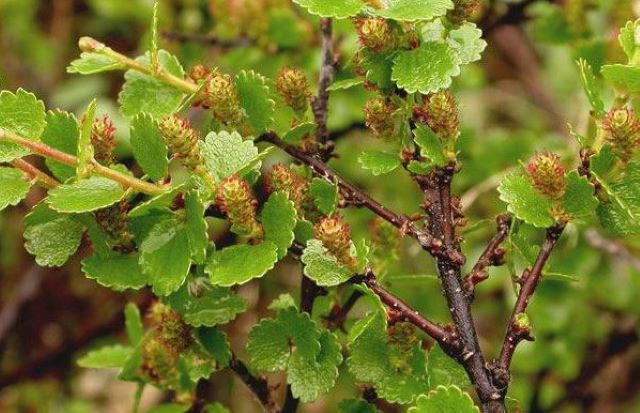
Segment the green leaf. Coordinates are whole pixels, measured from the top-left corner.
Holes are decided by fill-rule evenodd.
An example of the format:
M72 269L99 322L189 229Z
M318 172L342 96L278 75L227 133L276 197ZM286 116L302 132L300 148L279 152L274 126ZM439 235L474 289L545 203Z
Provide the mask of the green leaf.
M410 93L418 92L425 94L436 92L451 85L452 77L459 75L460 70L457 53L448 45L443 43L430 41L424 43L417 49L402 52L395 58L392 73L392 78L399 87Z
M132 348L119 345L101 347L100 349L91 351L83 357L78 360L78 366L86 368L119 368L123 367L127 359L132 353Z
M46 118L46 126L41 137L42 142L60 151L76 156L79 136L79 125L74 115L67 112L57 110L48 112ZM58 162L48 158L44 160L48 169L52 172L54 176L62 181L67 180L75 175L75 168Z
M250 171L245 172L245 176L248 172L260 170L261 162L253 162L259 156L257 148L251 140L243 140L241 136L236 132L230 133L224 131L217 133L212 132L208 134L203 142L201 140L201 146L207 168L218 182L230 176L238 173L249 165L253 165Z
M76 167L76 175L78 179L82 179L86 178L90 175L94 158L94 149L92 141L92 133L97 107L96 99L93 99L90 103L87 110L82 117L80 129L80 134L77 147L77 157L78 161Z
M151 213L154 211L167 211L174 203L175 199L180 193L184 191L185 184L180 184L173 187L169 190L147 201L141 203L133 208L128 214L130 218L142 217Z
M338 405L338 409L339 413L379 413L379 411L374 405L367 402L363 400L348 399L346 400L342 400Z
M551 208L551 204L550 200L539 193L533 186L528 179L519 173L512 173L504 177L498 189L500 195L500 199L507 204L508 210L518 218L537 227L544 228L550 227L554 222L550 212Z
M309 122L307 123L302 123L294 127L285 134L282 139L285 142L290 144L295 145L299 144L302 139L316 130L317 126L315 123Z
M480 413L479 408L474 403L469 395L456 386L439 386L427 395L420 395L416 402L416 406L409 409L407 413L448 413L452 412L461 413Z
M199 328L197 331L197 337L199 341L205 349L208 352L213 356L220 367L224 367L228 366L232 359L232 352L226 337L224 333L215 328Z
M216 403L206 405L203 410L203 413L231 413L230 410L223 405L217 402L214 402Z
M15 206L26 197L31 187L31 185L24 173L18 169L7 167L0 167L0 212L9 206Z
M384 54L379 54L368 50L364 50L361 52L362 56L361 66L366 73L366 78L367 82L374 84L384 90L386 90L393 86L391 78L394 60L397 55L396 53Z
M122 112L126 116L131 118L144 111L155 118L161 118L173 114L180 105L184 94L174 87L158 79L134 70L130 70L125 73L125 83L118 98ZM161 68L170 74L184 79L184 71L178 59L166 51L160 49L159 56ZM136 59L136 61L146 65L150 65L150 54L148 53Z
M146 413L184 413L191 409L189 405L180 404L176 403L167 403L154 407Z
M99 53L89 52L83 52L79 58L71 62L67 69L67 73L73 74L90 75L110 71L126 69L124 65L118 62L113 60L109 57Z
M334 385L339 374L338 367L342 362L341 349L336 336L328 331L324 330L318 340L321 347L320 353L314 359L310 359L301 352L293 352L290 359L287 371L287 381L291 386L292 394L304 403L308 403L317 399L320 395L328 392Z
M471 384L464 369L460 364L445 353L439 345L434 345L428 355L428 361L427 370L429 377L430 387L433 388L440 385L455 385L464 388L469 387Z
M295 204L289 200L286 194L281 192L276 192L271 195L265 204L261 213L261 220L264 230L265 236L265 240L273 242L278 247L278 259L281 259L287 255L288 249L294 241L294 231L297 222Z
M598 201L594 195L594 187L591 185L586 177L581 177L577 171L571 171L566 177L567 187L565 193L561 201L565 212L573 219L582 219L587 218L594 213L598 205Z
M82 261L82 269L87 277L94 280L99 284L117 291L122 291L128 289L139 289L145 286L148 282L147 276L143 274L142 270L138 262L139 258L137 253L125 254L115 253L115 252L105 257L94 255Z
M97 176L92 177L68 184L61 185L49 191L49 195L46 201L52 208L60 212L67 213L75 213L90 212L108 207L118 202L125 196L125 192L120 184L109 179Z
M327 90L329 91L346 90L350 89L357 86L364 84L364 79L360 78L355 78L345 79L333 82Z
M44 103L33 94L19 88L15 94L8 91L0 91L0 130L4 130L9 131L31 140L38 141L46 125L45 116L46 116ZM29 154L29 151L14 143L0 141L0 162L8 162L20 158Z
M278 259L277 251L278 249L276 245L269 240L257 245L235 245L214 252L211 257L205 269L210 278L212 284L222 286L230 286L243 284L253 279L264 276L269 270L273 268Z
M162 137L157 123L152 116L146 113L141 113L134 117L131 123L130 141L134 157L144 172L153 180L158 181L162 179L167 175L169 163L167 153L168 149Z
M136 304L132 303L128 303L125 307L124 313L125 317L125 325L128 337L130 342L134 345L138 345L141 341L144 335L144 329L142 320L139 309Z
M430 20L436 17L445 15L448 10L453 8L453 4L452 0L431 0L427 1L421 0L386 0L386 8L375 10L374 13L379 16L385 18L403 21L407 21Z
M592 108L598 116L602 116L605 112L604 107L604 103L601 98L600 91L591 67L587 61L581 58L577 62L580 72L583 87Z
M268 309L274 311L278 311L285 310L291 308L297 309L297 305L294 298L288 293L283 293L269 304Z
M420 125L414 130L415 142L420 148L422 156L427 158L435 165L440 167L446 165L447 161L444 154L444 149L442 142L434 132L427 126Z
M624 27L620 31L618 38L620 45L630 61L633 60L635 55L640 48L640 23L639 19L634 21L628 21Z
M236 77L236 85L240 103L246 114L254 134L258 135L266 131L273 123L273 118L275 111L275 101L271 99L271 93L266 83L266 79L261 75L253 71L246 71L242 70Z
M590 162L590 170L594 173L599 176L603 176L612 169L615 163L616 158L612 152L611 147L605 144L599 152L591 157Z
M246 301L240 296L231 291L230 289L221 287L210 287L206 285L200 286L200 290L197 294L193 295L189 293L189 287L186 283L177 292L166 297L165 302L175 310L181 314L185 322L195 327L200 327L205 326L210 327L227 323L235 319L236 315L246 310Z
M202 264L206 261L207 249L209 245L208 230L207 223L204 217L205 207L197 191L192 190L186 194L185 201L185 227L193 260L198 264Z
M292 0L297 4L306 9L309 13L323 17L332 17L340 19L355 16L363 9L365 5L362 0Z
M175 219L169 219L158 222L152 229L140 246L140 264L145 274L149 277L149 281L155 294L165 296L177 291L184 283L191 267L191 252L189 248L188 236L184 226Z
M300 260L305 264L304 269L304 274L321 286L335 286L343 283L350 279L353 275L353 271L342 264L324 247L321 241L314 239L308 241L307 245Z
M482 37L482 31L473 23L466 22L458 28L449 32L448 43L455 52L457 56L458 64L465 65L480 60L482 56L482 52L486 49L487 43Z
M349 344L350 356L347 361L350 370L359 382L364 382L373 384L379 396L392 402L403 403L411 403L417 395L428 389L429 381L426 369L426 358L419 341L406 336L393 338L388 335L386 328L386 318L384 310L378 309L356 323L349 332Z
M628 165L621 180L609 184L598 175L593 173L596 178L609 197L611 202L601 204L598 208L597 212L603 226L616 235L627 235L640 233L640 163L634 162Z
M338 200L338 189L337 185L334 185L321 178L314 178L311 183L310 188L310 192L313 198L314 205L318 208L319 211L325 215L330 215L336 211Z
M370 170L373 175L376 176L391 172L401 165L400 157L396 154L386 152L377 150L365 150L359 155L358 161L364 169Z
M612 65L606 65L601 67L601 73L605 80L615 87L629 93L636 93L640 92L640 67L618 64L614 64Z
M80 244L84 230L82 225L69 216L60 214L53 210L49 209L45 203L39 203L25 218L24 223L25 227L24 234L26 251L35 256L36 261L40 266L57 267L64 265L71 255L75 253Z

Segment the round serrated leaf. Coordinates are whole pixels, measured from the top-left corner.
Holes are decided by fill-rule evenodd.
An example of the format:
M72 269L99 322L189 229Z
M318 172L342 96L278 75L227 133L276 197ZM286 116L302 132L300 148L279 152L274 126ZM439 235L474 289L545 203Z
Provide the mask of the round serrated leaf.
M78 122L73 114L62 111L48 111L46 118L46 126L41 137L42 142L60 151L76 156L79 136L79 126ZM65 181L74 176L76 172L75 167L63 164L47 157L45 161L48 168L60 181Z
M137 253L127 254L113 253L105 257L95 255L82 261L82 269L87 277L94 280L99 284L117 291L122 291L128 289L139 289L145 286L148 281L147 276L143 274L142 270L139 264L139 257Z
M17 169L8 167L0 167L0 211L9 206L16 206L20 201L26 197L31 187L23 172Z
M239 133L222 131L218 133L209 133L201 143L202 151L208 171L212 174L217 181L222 180L245 169L250 166L249 172L260 169L260 162L254 162L259 156L258 150L252 140L243 140Z
M266 241L257 245L234 245L214 252L206 266L206 271L209 275L212 284L222 286L230 286L243 284L255 278L259 278L265 275L269 270L273 268L278 259L277 251L278 249L274 242Z
M294 230L296 226L296 211L294 203L290 201L285 193L277 192L271 195L265 204L261 213L261 222L263 226L265 234L265 240L273 242L278 248L278 258L281 259L287 255L288 249L291 245L294 239Z
M588 217L594 213L598 205L598 201L594 195L594 187L591 185L586 177L581 177L577 171L573 171L568 174L566 179L567 185L565 193L562 199L562 204L565 213L569 215L573 219L582 219Z
M140 113L132 120L131 124L130 141L134 157L144 172L154 181L159 181L167 175L169 162L167 154L168 150L160 132L158 125L151 115L144 113Z
M640 92L640 67L620 64L615 64L611 65L606 65L601 68L601 73L605 80L613 86L624 90L630 93L636 93Z
M452 0L431 0L427 1L421 0L386 0L386 7L375 11L374 13L379 16L385 18L403 21L407 21L430 20L436 17L445 15L448 10L454 7Z
M460 71L457 55L455 51L446 43L434 42L424 42L419 48L409 51L402 52L395 58L392 73L392 80L396 81L397 86L411 93L419 92L425 94L431 93L449 87L452 81L452 77L459 75Z
M79 58L71 62L67 69L67 73L73 74L90 75L104 72L125 69L124 65L118 62L103 54L91 52L83 52Z
M501 200L507 203L508 210L518 218L537 227L544 228L550 227L554 222L550 212L552 206L550 200L539 193L533 186L528 179L519 173L513 173L504 177L498 189Z
M448 413L452 412L461 413L480 413L479 408L474 403L469 395L456 386L439 386L427 395L420 395L416 402L416 406L410 408L407 413Z
M359 155L358 161L363 168L371 171L374 176L385 174L391 172L397 168L401 163L400 157L396 154L394 154L377 150L365 150Z
M333 286L341 284L347 281L353 276L353 272L348 268L339 262L336 257L331 254L323 245L321 241L315 239L309 240L300 260L305 264L304 269L304 274L321 286Z
M119 183L103 177L94 176L87 179L81 180L73 183L61 185L50 191L46 202L54 209L60 212L67 213L75 213L90 212L110 206L120 201L125 196L125 191Z
M31 140L39 140L45 126L45 108L44 103L33 94L19 88L16 93L5 91L0 92L0 128L14 133ZM8 142L0 142L0 162L8 162L21 157L28 155L29 151L16 144Z
M355 16L363 9L365 5L362 0L292 0L297 4L305 8L309 13L324 17L345 18Z
M165 298L165 302L181 314L185 322L195 327L200 327L205 326L210 327L227 323L235 318L237 314L246 310L246 302L243 298L227 288L217 287L204 287L204 290L199 294L194 296L189 293L188 286L184 285L181 289Z
M255 135L260 134L266 131L273 124L273 117L275 110L275 101L271 99L271 93L266 83L266 79L261 75L253 71L241 71L236 78L236 86L241 106L242 106Z

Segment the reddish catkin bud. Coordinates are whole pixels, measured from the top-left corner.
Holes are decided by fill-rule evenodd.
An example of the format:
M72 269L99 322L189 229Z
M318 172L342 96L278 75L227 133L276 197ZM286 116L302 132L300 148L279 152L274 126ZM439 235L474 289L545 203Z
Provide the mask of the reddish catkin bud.
M364 111L366 124L372 131L376 137L380 137L390 139L396 136L396 123L393 114L396 110L394 106L383 97L372 97L367 102Z
M123 199L120 203L104 209L93 212L98 224L109 237L112 242L114 250L122 252L129 252L134 250L133 235L129 230L127 221L128 207L128 201Z
M447 17L449 21L456 25L460 25L465 21L470 19L480 8L480 0L454 0L454 8L448 12Z
M288 106L298 113L302 113L307 110L311 94L307 77L300 69L289 67L285 67L279 71L276 81L276 87L278 92Z
M297 174L286 165L276 164L273 167L266 177L265 186L269 193L280 192L286 193L288 197L295 205L297 210L301 211L307 198L309 184L303 177Z
M623 109L614 109L607 113L603 120L602 125L603 129L606 133L607 142L611 147L615 155L619 157L625 163L629 161L633 156L640 143L640 122L633 110L625 108Z
M236 125L242 120L243 114L236 87L231 76L217 71L208 76L206 83L204 92L205 96L204 104L212 110L214 118L220 122L225 124Z
M232 225L232 229L235 233L253 238L258 238L262 236L262 228L256 219L257 211L257 201L253 196L247 182L237 176L233 175L219 183L217 190L216 203L223 212L226 213Z
M380 18L355 18L354 22L360 43L363 47L371 50L377 53L384 53L394 48L396 43L393 29L387 20Z
M532 158L527 166L527 174L533 185L540 193L552 199L558 199L563 196L566 188L565 175L565 168L561 165L559 156L555 154L547 152L543 152L538 154Z
M200 149L199 142L200 138L198 132L191 128L189 120L180 117L175 114L162 120L159 125L161 133L167 145L172 153L177 157L181 159L186 167L194 171L202 167L203 163L203 157Z
M414 119L419 122L426 123L438 136L442 140L453 140L457 138L459 133L459 120L457 103L452 93L448 90L444 90L425 97L423 106L414 109Z
M176 367L179 359L179 354L169 349L158 339L157 335L153 335L146 338L141 346L142 360L140 367L140 372L152 382L160 386L166 386L175 379L177 375L177 371Z
M322 218L314 227L314 234L315 238L321 241L325 248L337 258L339 262L350 268L354 268L357 264L357 260L351 254L351 230L350 226L346 224L340 216L335 215Z
M193 344L192 328L184 322L179 314L164 304L157 302L151 307L149 316L158 336L158 340L167 347L178 353L182 352Z
M114 136L115 128L109 117L105 115L104 117L94 121L91 134L91 141L94 148L94 157L96 161L103 165L107 166L113 164L115 160L113 152L116 146L116 141Z
M211 74L211 71L203 65L199 64L192 68L189 75L191 79L192 79L197 82L198 81L206 80Z

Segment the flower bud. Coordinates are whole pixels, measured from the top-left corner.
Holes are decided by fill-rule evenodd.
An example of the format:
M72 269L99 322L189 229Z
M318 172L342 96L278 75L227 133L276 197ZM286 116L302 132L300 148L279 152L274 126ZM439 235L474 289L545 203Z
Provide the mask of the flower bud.
M231 76L217 71L207 77L204 93L205 97L204 101L204 105L212 110L214 118L220 122L226 124L235 125L239 123L243 116L243 111L241 107L236 87Z
M416 121L425 123L437 134L440 139L444 141L457 139L459 132L459 124L458 109L456 101L452 93L448 90L445 90L431 94L425 98L423 106L414 109L414 117Z
M359 40L363 48L369 49L377 53L384 53L394 48L396 43L393 29L387 20L380 18L358 18L354 20Z
M635 151L640 143L640 123L634 111L626 108L621 109L614 109L607 113L602 122L602 126L607 135L606 137L607 143L611 146L613 153L626 163L633 157Z
M146 337L141 346L141 351L142 361L140 367L141 373L150 381L159 386L167 386L174 381L178 373L176 368L178 363L179 353L174 352L159 341L156 335Z
M297 210L301 212L307 198L308 190L308 182L301 176L297 174L286 165L276 164L273 167L266 177L265 184L267 192L271 193L276 192L284 192L295 205Z
M113 246L114 250L122 252L130 252L134 250L133 235L129 230L127 221L128 207L128 200L122 200L121 202L112 206L94 212L94 216L98 224L109 237Z
M247 182L233 174L218 185L217 192L216 203L223 212L226 213L232 226L231 230L237 234L247 236L251 238L258 238L262 236L262 228L256 219L257 211L257 201L253 196Z
M151 307L149 317L156 331L158 339L162 344L178 353L182 352L193 344L192 328L184 322L179 314L166 305L158 302Z
M195 81L199 81L207 79L211 74L211 71L203 65L199 64L192 68L190 72L189 77Z
M366 126L371 129L375 136L389 139L395 137L396 133L396 123L393 115L396 109L392 104L382 97L372 97L367 102L364 110Z
M542 194L552 199L559 199L564 195L566 187L565 176L565 169L560 163L560 159L558 155L547 152L538 154L532 158L527 166L527 174L534 187Z
M322 242L325 248L338 259L339 262L350 268L355 268L357 265L357 259L351 255L351 228L345 223L341 217L337 215L333 215L321 219L314 227L314 237Z
M279 71L276 81L276 87L278 92L285 102L289 106L297 113L302 113L307 110L309 101L311 94L308 81L306 76L300 69L289 67L285 67Z
M162 120L159 125L162 136L170 150L175 156L181 159L186 167L192 170L196 170L203 165L203 158L199 144L200 137L197 131L191 128L189 120L180 117L175 114Z
M108 166L115 162L113 151L116 146L116 141L114 136L115 128L111 120L106 115L103 118L95 120L92 126L91 141L94 148L94 157L96 161L103 165Z
M480 7L480 0L454 0L454 8L448 12L447 17L449 21L456 25L459 25L468 20L477 12Z

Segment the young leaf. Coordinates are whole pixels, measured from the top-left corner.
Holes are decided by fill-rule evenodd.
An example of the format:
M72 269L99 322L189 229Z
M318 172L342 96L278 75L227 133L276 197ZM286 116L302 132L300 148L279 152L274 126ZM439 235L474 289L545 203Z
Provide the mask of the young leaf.
M61 185L50 191L46 202L54 209L60 212L67 213L75 213L90 212L110 206L118 202L125 196L125 192L120 184L109 179L97 176L94 176L72 183Z
M583 87L591 105L597 116L601 116L605 113L604 107L604 103L601 98L600 91L591 67L587 61L581 58L577 62L580 72Z
M25 229L24 234L26 251L35 256L36 261L40 266L59 267L65 264L69 257L75 253L80 244L84 230L82 225L69 216L60 214L53 210L49 209L45 203L39 203L24 220Z
M222 332L215 328L199 328L196 334L198 341L201 343L205 350L213 356L220 367L224 367L228 366L232 359L232 352L226 337L225 333Z
M430 41L424 43L417 49L402 52L395 58L392 73L392 78L399 87L410 93L418 92L425 94L436 92L451 85L452 77L459 75L460 71L457 54L448 44Z
M23 172L17 169L8 167L0 167L0 212L9 206L16 206L20 201L26 197L31 187L30 183Z
M435 345L430 351L428 355L428 361L427 370L431 389L440 385L448 386L453 385L463 388L468 388L471 384L464 368L453 359L445 353L439 345Z
M84 114L81 121L80 134L78 141L77 154L78 162L76 166L76 176L81 179L87 178L90 174L92 165L91 164L94 158L94 148L92 142L92 133L97 107L97 103L95 99L90 102L87 110Z
M129 341L134 345L140 343L144 335L144 330L143 323L141 318L140 311L136 304L132 303L128 303L125 307L124 313L125 317L125 325Z
M339 413L379 413L379 411L374 405L362 400L350 399L341 401L338 405L338 409Z
M207 168L217 181L222 180L232 175L237 173L248 165L254 164L249 172L259 170L261 162L254 163L254 159L259 156L257 146L250 140L243 140L241 136L236 132L230 133L223 131L218 133L213 132L207 135L201 145Z
M353 272L348 268L339 262L336 257L331 254L323 245L321 241L313 239L308 241L307 245L300 260L305 264L304 269L304 274L321 286L333 286L341 284L347 281L353 276Z
M184 226L175 219L169 219L158 222L152 229L140 246L140 264L145 274L149 277L149 281L155 294L165 296L177 291L184 283L191 267L191 252L189 246L188 236Z
M613 64L611 65L606 65L601 68L601 73L605 80L609 82L613 86L632 94L640 92L640 67L618 64Z
M370 170L373 175L376 176L391 172L401 165L400 157L396 154L394 154L377 150L365 150L359 155L358 161L364 169Z
M283 141L290 144L295 145L299 144L302 139L316 130L317 126L315 123L309 122L307 123L302 123L294 127L286 133L283 137Z
M278 259L277 251L278 249L274 242L266 241L257 245L234 245L214 252L206 267L206 271L210 278L212 284L222 286L230 286L243 284L255 278L259 278L265 275L269 270L273 268Z
M282 192L276 192L271 195L265 204L261 213L261 220L265 234L265 240L273 242L278 247L278 259L281 259L288 254L288 249L294 241L294 230L296 226L296 211L294 203Z
M62 111L48 111L46 118L46 126L41 137L42 142L60 151L76 156L79 136L79 126L78 122L73 114ZM75 168L47 158L45 162L47 166L54 176L63 181L75 176Z
M333 82L327 90L330 91L345 90L350 89L354 87L362 85L365 81L361 78L353 78L349 79L345 79L338 81Z
M427 158L435 165L440 167L446 165L446 160L443 147L442 142L434 132L427 126L419 125L414 131L415 138L414 139L416 143L420 148L422 156Z
M500 195L500 199L507 204L507 209L518 218L537 227L546 228L553 225L554 220L550 214L551 206L549 199L540 194L533 186L526 177L519 173L512 173L504 177L498 189Z
M623 50L628 57L629 61L633 60L635 55L640 48L639 36L640 32L640 21L638 20L627 22L625 26L621 29L618 38L619 42Z
M91 351L83 357L78 360L78 366L86 368L119 368L123 367L127 359L132 353L132 348L119 345L101 347L100 349Z
M227 288L217 287L201 286L202 290L199 294L193 295L189 293L189 287L185 284L177 292L166 297L165 302L175 310L181 314L185 322L195 327L200 327L204 326L209 327L227 323L235 319L236 315L246 310L246 301L240 296L236 294Z
M43 102L37 99L35 95L19 88L15 94L8 91L0 91L0 130L6 130L14 133L31 140L39 140L42 133L45 127L45 107ZM29 154L29 151L14 143L0 141L0 162L8 162L20 158Z
M454 7L452 0L431 0L427 1L421 0L387 0L385 8L377 10L373 13L381 17L402 21L407 21L430 20L436 17L445 15L448 10Z
M125 83L119 96L122 113L126 116L131 118L144 111L155 118L160 118L173 114L180 105L184 94L173 86L151 76L132 70L125 72ZM164 50L159 50L160 63L163 70L179 78L184 78L184 70L176 57ZM148 53L135 60L138 62L147 65L151 64L150 54Z
M185 224L185 229L187 233L190 248L193 260L198 264L203 264L206 260L206 254L209 243L207 222L204 217L205 207L197 191L193 190L186 194L185 199L185 213L186 217Z
M336 211L338 200L338 187L320 178L314 178L311 183L310 188L310 192L313 198L314 205L325 215L329 215Z
M565 213L569 215L573 219L583 219L588 217L594 213L598 205L598 201L594 195L594 188L585 177L581 177L577 171L571 171L566 177L567 187L565 193L562 199L562 203Z
M463 413L480 413L479 408L474 403L469 395L456 386L439 386L427 395L420 395L416 402L416 406L410 408L407 413L446 413L450 412Z
M167 175L169 163L167 153L168 149L162 137L156 121L148 113L140 113L132 120L131 124L130 141L134 157L142 169L152 180L159 181Z
M171 403L166 403L154 407L150 409L147 413L183 413L187 412L190 408L190 406L185 404Z
M297 4L305 8L309 13L323 17L332 17L340 19L355 16L363 9L365 5L362 0L292 0Z
M126 67L122 64L113 60L109 57L99 53L89 52L83 52L79 58L71 62L67 69L67 73L71 74L90 75L106 72L108 71L121 70Z
M117 291L122 291L128 289L139 289L145 286L148 282L148 277L144 274L138 262L139 258L137 253L126 254L113 253L105 257L97 255L87 258L82 261L82 270L88 278L93 279L99 284Z
M487 45L486 41L482 39L482 31L473 23L466 22L458 28L449 32L448 43L455 52L459 65L465 65L480 60L481 56Z
M236 85L241 106L242 106L252 127L254 134L258 135L266 131L273 124L273 116L275 112L275 103L271 98L271 93L266 83L266 79L261 75L253 71L241 71L236 78Z
M598 208L597 212L603 226L616 235L627 235L640 233L640 164L634 162L628 165L623 177L619 181L609 184L596 174L594 175L605 191L610 198L610 202L601 204Z

